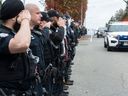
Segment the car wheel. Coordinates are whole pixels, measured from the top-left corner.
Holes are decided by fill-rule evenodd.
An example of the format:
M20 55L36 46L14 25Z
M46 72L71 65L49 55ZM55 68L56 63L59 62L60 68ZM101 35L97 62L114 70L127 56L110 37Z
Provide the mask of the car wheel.
M109 42L108 41L107 47L107 51L112 51L112 47L109 46Z
M107 45L104 41L104 48L107 48Z
M107 51L112 51L112 48L108 46L107 49Z

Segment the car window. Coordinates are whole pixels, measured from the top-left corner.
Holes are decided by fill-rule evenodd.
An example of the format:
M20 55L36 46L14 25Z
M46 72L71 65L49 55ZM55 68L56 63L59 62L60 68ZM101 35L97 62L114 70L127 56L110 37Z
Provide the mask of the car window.
M123 32L128 31L128 25L110 25L108 29L109 32L118 32L122 31Z

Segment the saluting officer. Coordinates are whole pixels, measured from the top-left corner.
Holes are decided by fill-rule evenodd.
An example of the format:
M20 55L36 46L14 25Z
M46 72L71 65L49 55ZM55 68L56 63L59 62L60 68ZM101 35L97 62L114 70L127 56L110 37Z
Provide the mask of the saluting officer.
M22 2L19 0L7 0L5 1L4 1L1 7L0 14L0 18L2 22L2 23L0 26L0 88L1 88L0 92L1 96L8 96L12 95L12 90L18 93L19 92L21 87L19 81L17 80L22 80L22 79L24 75L23 70L25 70L23 66L23 64L19 63L18 64L20 65L18 65L13 62L17 59L17 62L21 62L16 58L18 57L20 53L25 53L27 49L28 49L30 44L31 38L30 24L29 23L31 19L31 16L29 12L30 11L24 10L24 6ZM19 28L16 32L14 26L19 23L20 24Z

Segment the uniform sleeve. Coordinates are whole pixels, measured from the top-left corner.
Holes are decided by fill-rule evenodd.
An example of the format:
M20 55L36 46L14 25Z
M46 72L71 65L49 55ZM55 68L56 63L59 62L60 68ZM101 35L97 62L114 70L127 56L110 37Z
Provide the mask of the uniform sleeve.
M10 54L9 48L9 44L10 40L14 37L10 35L5 33L0 33L0 54Z
M57 32L52 32L52 34L50 34L50 38L53 42L55 45L59 45L62 41L64 37L64 28L63 27L59 27L57 30Z
M49 38L50 30L50 28L46 27L43 28L43 33L44 33L46 37L47 35L47 38Z

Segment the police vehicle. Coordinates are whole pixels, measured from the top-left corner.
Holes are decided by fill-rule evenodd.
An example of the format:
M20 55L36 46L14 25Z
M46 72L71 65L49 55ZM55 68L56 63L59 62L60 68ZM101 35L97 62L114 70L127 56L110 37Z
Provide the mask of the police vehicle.
M104 37L105 33L106 27L99 27L96 34L97 36L97 38Z
M104 38L104 47L107 48L107 51L111 51L116 48L127 48L128 50L128 22L114 22L110 24L108 24L105 37Z

